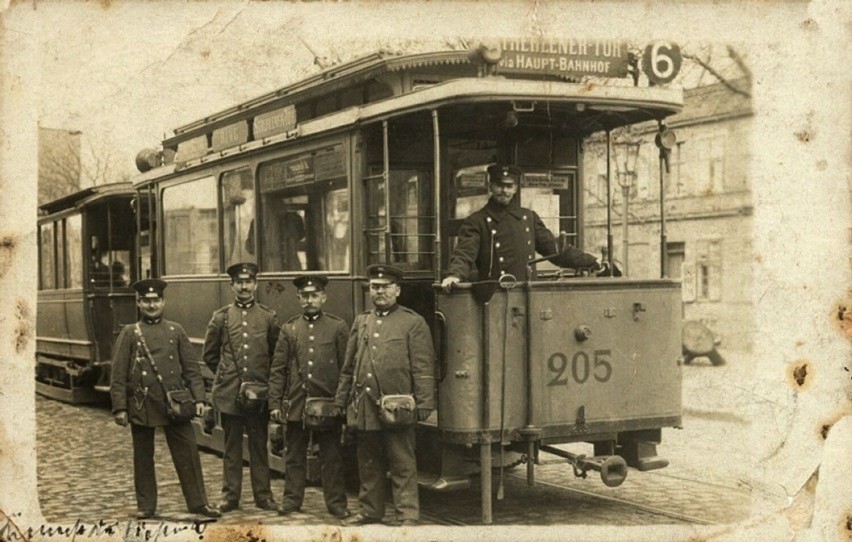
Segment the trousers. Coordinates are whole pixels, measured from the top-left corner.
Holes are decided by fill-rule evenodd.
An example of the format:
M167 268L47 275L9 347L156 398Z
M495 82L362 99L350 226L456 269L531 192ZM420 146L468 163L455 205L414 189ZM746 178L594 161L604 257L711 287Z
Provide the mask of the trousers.
M202 469L192 423L185 422L163 426L167 443L188 509L193 509L207 504L206 490L204 486ZM154 463L154 450L155 428L131 423L131 430L133 449L134 482L138 510L156 510L157 502L157 487Z
M224 433L223 476L222 498L230 502L239 502L242 490L243 447L243 434L245 430L248 444L250 477L255 504L272 499L267 442L268 442L269 413L265 411L261 413L244 416L237 416L221 413L221 421Z
M340 441L340 426L335 429L324 431L313 431L313 439L319 446L321 473L324 500L328 511L336 515L347 509L347 500L345 492ZM285 455L285 484L283 501L285 505L290 504L300 508L303 501L306 483L307 455L311 431L302 427L302 422L287 422L287 449Z
M415 453L415 428L411 427L397 430L361 431L357 432L357 456L360 481L359 502L362 514L369 518L384 518L387 487L388 481L385 474L389 471L394 505L399 520L419 520L419 500L417 480L417 469Z

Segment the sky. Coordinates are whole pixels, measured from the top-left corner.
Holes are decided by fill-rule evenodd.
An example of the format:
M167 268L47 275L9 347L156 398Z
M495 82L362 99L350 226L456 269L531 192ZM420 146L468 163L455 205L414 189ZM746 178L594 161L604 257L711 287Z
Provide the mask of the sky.
M116 162L115 171L135 175L134 157L142 148L158 146L163 137L177 127L320 71L313 55L344 61L384 48L403 52L443 49L482 37L526 35L629 38L633 43L645 44L652 36L615 34L609 24L593 33L579 21L578 10L565 11L565 4L528 2L457 3L439 2L298 3L282 2L154 2L124 1L97 3L39 1L32 10L18 4L9 14L4 25L14 31L36 32L40 83L35 99L40 126L82 131L84 163L94 153L109 153ZM724 75L740 74L718 43L712 50L712 62ZM702 70L687 61L676 84L695 85ZM707 54L707 42L683 36L684 50ZM600 2L601 9L588 13L606 15L611 8ZM747 45L738 50L748 57ZM674 39L657 33L656 38ZM705 74L702 83L712 82Z

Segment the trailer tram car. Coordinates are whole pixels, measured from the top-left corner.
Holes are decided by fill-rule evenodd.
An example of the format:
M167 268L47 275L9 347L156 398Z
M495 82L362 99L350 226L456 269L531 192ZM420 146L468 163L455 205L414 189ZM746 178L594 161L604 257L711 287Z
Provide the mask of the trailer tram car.
M437 287L446 269L461 221L488 200L485 167L494 162L517 165L525 173L519 190L521 203L536 210L552 231L565 232L573 245L583 247L583 143L590 135L641 122L659 122L682 109L682 91L658 86L638 87L637 62L622 44L605 43L622 84L583 84L575 73L545 71L555 63L524 64L518 57L519 42L504 42L501 47L402 55L379 53L328 69L312 77L179 128L156 149L140 151L134 188L152 212L136 215L140 239L151 241L136 271L169 280L169 317L182 323L199 351L211 313L232 300L225 268L247 258L260 263L258 300L276 310L282 321L301 311L290 279L303 272L321 272L329 275L327 310L349 321L370 305L364 280L366 266L383 261L406 271L400 302L422 314L433 330L438 354L439 409L436 416L419 425L418 453L425 486L446 491L469 487L472 476L481 476L483 521L491 522L492 470L525 461L530 484L541 452L557 454L579 475L596 469L608 485L619 485L630 466L644 471L668 464L656 454L662 428L681 425L680 288L678 281L582 276L546 264L538 265L531 281L503 281L487 299L476 285L466 284L446 295ZM221 449L222 435L217 423L211 430L197 426L201 445ZM573 442L594 442L594 454L582 457L556 445ZM272 445L273 465L281 466L280 451ZM586 70L604 63L586 62Z
M112 346L122 325L136 321L135 293L129 286L137 277L135 221L132 204L136 194L130 182L104 185L84 189L41 206L38 220L39 240L39 286L37 302L36 391L45 396L73 403L107 402Z

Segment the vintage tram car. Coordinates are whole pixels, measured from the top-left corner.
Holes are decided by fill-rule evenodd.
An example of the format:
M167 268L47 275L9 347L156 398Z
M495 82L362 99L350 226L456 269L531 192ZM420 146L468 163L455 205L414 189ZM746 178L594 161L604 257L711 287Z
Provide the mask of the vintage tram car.
M130 285L137 275L135 221L132 205L136 193L128 182L102 185L84 189L40 206L38 219L39 263L36 358L36 390L39 394L73 403L104 402L108 392L112 346L123 324L134 322L136 318L135 295Z
M608 55L561 69L560 62L521 62L521 51L575 52L578 43L555 43L543 49L516 40L474 50L400 55L380 52L339 66L179 128L156 149L144 150L136 158L141 173L132 182L139 205L134 229L139 240L134 273L169 280L169 317L182 323L199 351L211 313L232 300L225 269L236 261L256 260L260 267L258 298L284 318L301 312L290 280L299 273L321 272L329 276L327 310L350 322L369 305L364 279L366 266L384 261L406 271L400 302L425 316L437 341L438 415L419 425L418 456L425 485L439 491L468 487L472 476L482 476L483 522L491 522L492 469L525 461L530 484L541 451L562 456L578 476L597 469L607 485L619 485L630 466L643 471L667 465L656 453L663 428L681 425L680 286L677 280L601 277L540 264L527 281L517 278L490 285L465 284L448 294L439 289L462 220L488 200L485 167L496 162L518 166L524 173L517 197L574 246L583 247L585 194L582 157L586 140L612 131L636 123L658 124L682 108L681 90L638 84L638 57L619 42L581 44L586 56ZM218 423L197 425L200 444L221 450L222 434ZM593 442L595 453L585 456L567 451L563 443ZM271 446L272 465L281 468L280 444ZM585 66L595 81L582 81L576 70ZM623 78L610 85L603 76Z

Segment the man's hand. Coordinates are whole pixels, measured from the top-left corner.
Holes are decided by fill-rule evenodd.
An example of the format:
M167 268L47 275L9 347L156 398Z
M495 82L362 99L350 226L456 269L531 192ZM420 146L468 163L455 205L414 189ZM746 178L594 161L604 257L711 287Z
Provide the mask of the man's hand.
M199 417L203 417L204 413L205 406L204 402L199 401L195 403L196 409L196 416Z
M443 279L441 285L444 292L449 293L453 289L454 285L460 283L460 278L454 275L450 275Z
M417 409L417 415L418 421L424 421L428 419L432 412L432 410L430 409Z
M275 409L271 411L270 412L270 417L273 421L281 423L281 410L279 409Z
M114 421L117 425L123 426L121 427L127 426L128 422L128 415L126 410L116 411L113 415Z

